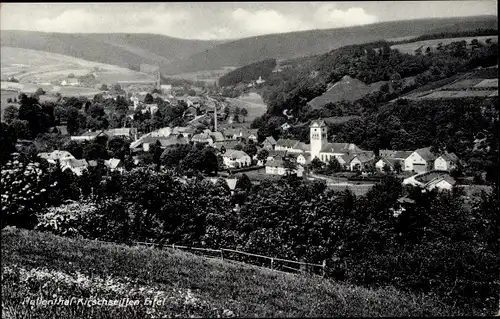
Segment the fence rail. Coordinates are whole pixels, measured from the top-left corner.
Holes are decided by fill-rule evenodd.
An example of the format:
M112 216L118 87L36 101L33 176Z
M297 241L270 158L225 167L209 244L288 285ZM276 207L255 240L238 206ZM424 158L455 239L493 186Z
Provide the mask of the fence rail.
M215 249L196 247L192 247L172 244L170 245L163 245L155 243L145 242L133 242L134 245L174 249L188 251L194 253L200 253L205 257L234 261L240 263L262 267L277 271L299 273L308 273L323 276L325 275L326 262L324 260L322 264L317 264L272 257L225 248ZM299 266L297 268L289 266L293 265ZM320 274L317 273L319 270Z

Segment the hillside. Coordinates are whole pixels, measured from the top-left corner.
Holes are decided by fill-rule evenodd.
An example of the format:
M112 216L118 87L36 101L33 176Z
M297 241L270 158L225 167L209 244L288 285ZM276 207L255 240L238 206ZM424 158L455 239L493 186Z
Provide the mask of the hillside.
M90 317L109 318L147 318L171 316L196 317L272 317L393 316L436 316L457 315L461 313L449 309L428 298L401 292L391 288L374 290L334 283L320 278L307 277L275 272L255 267L208 259L177 251L162 251L151 248L133 248L122 245L106 244L88 240L69 239L38 232L6 228L2 230L2 316L6 318L17 318L30 315L34 318L84 318ZM85 300L90 296L111 300L138 300L139 305L129 305L125 307L100 306L88 307L75 306L78 298ZM74 305L40 306L33 308L23 302L26 298L51 300L54 295L63 299L77 298ZM153 307L144 304L147 298L158 298L160 303Z
M354 102L362 98L366 95L372 92L378 91L385 82L381 81L368 85L357 79L354 79L346 75L339 81L334 84L331 88L321 95L308 102L312 109L319 109L330 103L336 103L342 101Z
M60 81L67 78L69 74L73 74L77 77L86 75L90 73L95 73L97 81L101 83L114 83L120 80L150 80L154 78L150 75L114 65L99 63L81 59L70 56L35 50L7 47L1 47L1 74L2 78L13 76L22 83L31 82L37 82L42 83L47 82Z
M196 71L206 69L218 69L224 66L241 66L266 59L272 58L279 59L285 59L323 53L347 45L364 43L398 37L415 36L431 33L451 31L456 32L464 30L474 30L480 28L488 28L497 29L497 16L481 16L479 17L467 17L440 19L428 19L387 22L362 26L322 30L317 30L267 35L242 39L221 44L205 52L200 52L186 59L171 64L163 69L168 73L179 73Z
M210 41L178 39L162 35L150 34L82 34L56 33L12 30L1 30L0 46L14 47L44 51L71 56L91 61L116 65L120 66L137 68L142 63L154 64L158 63L165 64L211 48L222 41Z
M6 46L38 50L67 55L91 61L117 65L125 67L137 68L141 63L160 64L163 72L171 75L206 70L218 70L226 66L241 66L270 58L285 59L322 53L347 45L370 42L378 40L440 32L467 30L474 30L479 28L497 29L497 16L480 16L440 19L429 19L388 22L355 27L321 30L315 30L258 36L232 41L208 41L179 39L161 35L147 34L75 34L6 30L1 31L0 46Z

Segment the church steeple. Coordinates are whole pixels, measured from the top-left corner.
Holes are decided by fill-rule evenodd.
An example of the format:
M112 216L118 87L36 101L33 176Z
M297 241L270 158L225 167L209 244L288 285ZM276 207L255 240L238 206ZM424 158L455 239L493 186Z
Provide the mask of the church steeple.
M327 144L327 126L323 120L316 120L311 123L310 128L310 146L311 160L318 156L319 159L319 155L324 146Z

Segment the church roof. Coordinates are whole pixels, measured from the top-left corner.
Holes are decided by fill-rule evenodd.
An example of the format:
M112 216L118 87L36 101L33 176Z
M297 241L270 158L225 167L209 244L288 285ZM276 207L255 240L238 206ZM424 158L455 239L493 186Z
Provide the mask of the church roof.
M354 144L350 143L328 143L322 147L321 152L328 153L346 153L344 154L351 153L360 153L364 151L358 147Z

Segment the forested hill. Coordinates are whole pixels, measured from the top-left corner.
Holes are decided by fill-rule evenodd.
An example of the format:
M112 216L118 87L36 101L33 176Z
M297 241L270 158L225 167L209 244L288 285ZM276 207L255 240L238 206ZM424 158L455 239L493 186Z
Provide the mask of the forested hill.
M242 39L221 44L204 52L197 53L187 59L170 64L164 70L169 73L174 73L192 72L202 70L219 69L224 66L241 66L271 58L284 59L319 54L348 45L364 43L393 38L443 32L453 32L480 29L497 29L498 21L497 16L477 16L472 17L408 20L379 23L361 26L323 30L316 30L266 35Z
M22 48L43 51L71 56L91 61L116 65L136 69L142 63L164 65L180 59L211 48L224 41L209 41L180 39L156 34L133 34L117 33L85 34L55 33L13 30L1 30L0 46Z
M243 82L246 83L253 81L261 77L265 80L271 75L273 70L276 66L276 59L268 59L262 61L251 64L234 70L223 76L219 80L219 85L222 86L236 85Z

